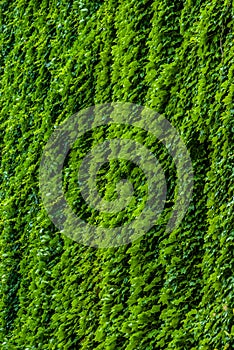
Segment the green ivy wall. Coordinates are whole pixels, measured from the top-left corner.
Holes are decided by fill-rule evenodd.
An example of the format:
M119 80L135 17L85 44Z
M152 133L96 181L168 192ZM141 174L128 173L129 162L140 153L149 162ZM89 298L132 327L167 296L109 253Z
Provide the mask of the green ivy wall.
M0 190L0 349L5 350L61 349L147 350L161 349L192 350L225 350L234 348L234 106L234 2L230 0L163 0L46 1L0 0L0 147L1 151ZM40 197L38 180L39 166L43 149L55 126L79 110L92 105L112 101L126 101L150 107L163 114L179 132L190 153L194 169L194 185L193 198L183 222L170 234L166 234L163 222L135 242L118 248L98 249L82 246L59 233L48 217ZM77 211L93 220L105 221L104 217L96 217L79 199L74 188L76 162L95 141L105 137L105 128L101 128L76 144L68 160L64 177L71 203ZM166 173L170 192L174 189L175 171L173 163L163 150L156 148ZM114 163L107 172L107 180L112 178L121 164ZM168 215L173 194L169 192L164 220ZM130 166L122 163L122 167L129 176L133 176ZM139 190L141 173L136 173L136 185ZM111 195L112 189L107 186L102 189ZM146 134L143 142L151 144ZM112 135L116 131L111 128L107 131Z

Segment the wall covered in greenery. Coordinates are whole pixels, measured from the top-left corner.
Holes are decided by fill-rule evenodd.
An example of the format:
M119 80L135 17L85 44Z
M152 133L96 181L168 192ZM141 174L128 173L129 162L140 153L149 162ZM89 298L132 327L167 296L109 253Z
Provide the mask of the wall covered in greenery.
M161 349L192 350L225 350L234 348L234 91L234 2L230 0L162 0L105 0L101 1L75 0L68 1L28 0L0 0L0 154L0 348L4 350L63 349L148 350ZM155 227L135 242L121 247L101 249L83 246L65 237L51 222L40 198L38 178L40 161L43 149L55 126L83 108L112 101L125 101L147 106L163 114L178 131L190 153L194 169L194 183L193 198L186 215L179 227L170 234L165 233L164 223ZM105 136L104 127L82 141L82 150L78 143L69 156L64 173L64 182L67 187L69 200L78 214L86 216L87 207L80 204L74 187L76 161L95 140ZM170 191L174 190L175 170L173 164L163 151L158 150L167 176ZM116 163L109 170L109 180L121 164ZM142 174L138 171L135 182L139 189ZM127 174L132 175L129 165L122 164ZM165 210L170 211L171 193ZM107 196L112 189L104 185ZM93 212L87 212L91 221Z

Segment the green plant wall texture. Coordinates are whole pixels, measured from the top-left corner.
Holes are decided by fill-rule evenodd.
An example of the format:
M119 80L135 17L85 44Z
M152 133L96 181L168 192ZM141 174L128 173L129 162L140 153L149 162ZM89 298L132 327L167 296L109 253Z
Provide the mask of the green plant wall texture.
M0 163L0 348L4 350L24 349L141 350L167 349L186 350L225 350L234 348L234 100L234 2L230 0L194 1L155 0L53 1L0 0ZM77 194L75 186L77 161L98 141L121 135L130 135L141 141L157 154L167 177L168 194L164 213L160 223L135 242L118 248L98 249L83 246L62 235L49 219L39 193L39 167L43 149L56 126L82 108L113 101L125 101L147 106L164 115L179 132L190 153L194 170L194 183L193 198L186 215L179 227L169 234L165 232L165 224L171 211L176 179L176 169L172 160L154 139L132 128L100 127L75 144L67 160L64 171L64 184L68 192L68 200L74 210L88 220L113 225L124 219L132 219L133 207L125 212L125 216L111 219L88 209ZM136 205L143 191L142 174L130 164L118 162L100 170L100 189L107 198L113 195L113 187L109 186L114 176L121 175L119 169L133 179L137 189Z

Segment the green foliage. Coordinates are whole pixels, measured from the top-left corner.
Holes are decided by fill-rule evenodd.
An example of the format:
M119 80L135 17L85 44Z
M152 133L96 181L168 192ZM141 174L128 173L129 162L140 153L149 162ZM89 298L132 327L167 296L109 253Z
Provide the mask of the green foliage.
M149 350L153 349L200 350L226 350L234 347L234 229L234 190L233 155L234 110L233 103L234 53L233 2L229 0L197 1L145 0L63 1L10 1L0 0L0 106L0 148L1 152L0 181L0 277L0 348L4 350L19 349L83 349L106 349ZM134 128L108 127L97 128L76 143L70 153L64 168L64 186L67 190L67 200L79 215L92 222L110 226L131 218L134 210L131 206L117 217L105 216L89 209L81 199L75 186L77 163L93 145L102 140L119 136L134 138L148 147L158 156L166 175L168 191L165 210L160 223L135 242L127 246L97 250L81 246L62 235L50 221L41 201L38 182L39 165L43 149L55 126L84 107L111 101L127 101L148 106L163 114L180 133L190 153L194 169L194 183L193 200L181 225L170 234L165 234L165 224L171 212L176 179L176 170L172 160L156 140ZM100 169L98 181L100 193L109 198L113 197L115 176L127 175L133 181L137 195L133 206L140 203L145 190L143 176L137 167L123 161Z

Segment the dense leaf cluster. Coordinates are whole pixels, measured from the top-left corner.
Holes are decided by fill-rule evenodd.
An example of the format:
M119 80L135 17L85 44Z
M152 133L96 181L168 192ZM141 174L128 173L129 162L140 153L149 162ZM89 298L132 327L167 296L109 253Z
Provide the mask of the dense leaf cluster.
M156 349L197 350L224 350L234 348L234 175L233 171L234 149L234 84L234 3L230 0L186 0L182 1L166 0L106 0L102 1L74 0L46 0L14 1L0 0L0 107L0 148L1 152L0 183L0 277L0 348L4 350L63 349L151 350ZM136 130L135 137L157 153L167 176L168 190L167 202L162 222L136 242L119 248L97 249L82 246L60 234L49 219L40 198L38 179L39 166L43 148L56 126L72 114L85 107L110 101L127 101L148 106L163 114L178 130L191 154L194 170L194 185L193 198L187 214L180 226L170 234L165 234L165 222L171 210L176 178L176 171L172 160L156 141ZM82 218L107 224L109 220L88 208L77 193L76 182L76 164L92 145L109 135L134 134L134 130L102 127L77 142L69 156L64 171L64 185L68 193L68 201ZM142 173L130 164L117 162L100 170L100 192L109 198L115 193L112 185L115 175L126 175L133 179L137 190L135 205L141 206ZM132 209L116 220L131 219Z

